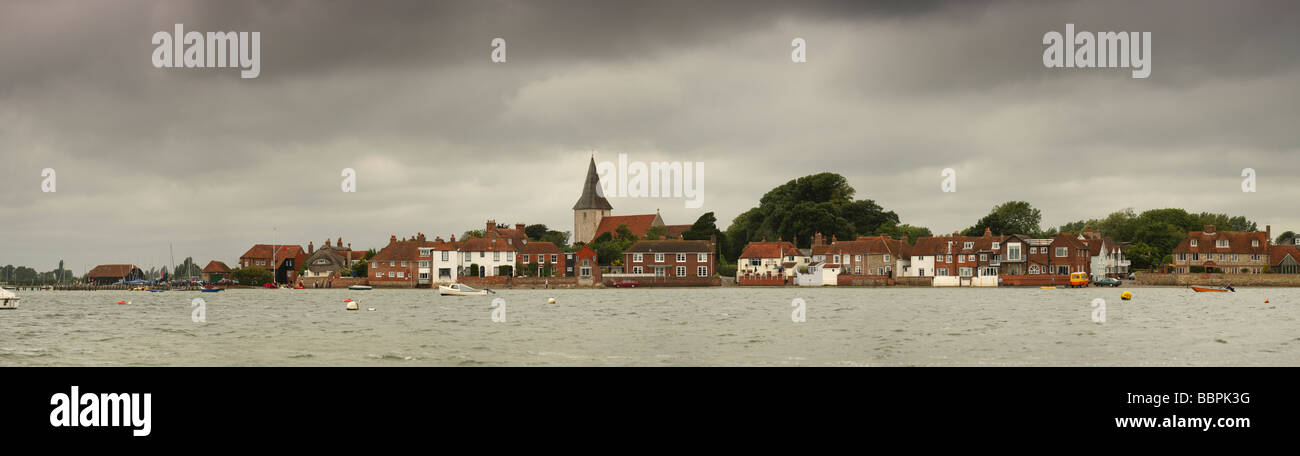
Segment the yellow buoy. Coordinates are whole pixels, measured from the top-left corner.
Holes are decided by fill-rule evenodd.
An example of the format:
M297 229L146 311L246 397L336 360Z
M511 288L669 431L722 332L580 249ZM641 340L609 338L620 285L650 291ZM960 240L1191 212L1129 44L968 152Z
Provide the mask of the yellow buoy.
M1124 291L1121 295L1121 299L1126 301L1132 299L1132 293L1128 291Z
M556 299L554 297L550 297L552 298L549 298L547 303L550 304L554 304L556 303Z

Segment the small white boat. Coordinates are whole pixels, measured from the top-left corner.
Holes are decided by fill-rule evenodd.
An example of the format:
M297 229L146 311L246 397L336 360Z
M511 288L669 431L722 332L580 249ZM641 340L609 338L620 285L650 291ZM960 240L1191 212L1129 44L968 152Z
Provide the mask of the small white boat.
M19 304L19 298L13 293L5 289L0 288L0 310L5 309L17 309Z
M365 285L353 285L348 287L349 290L360 291L364 291L371 290L374 288L373 287Z
M446 286L439 286L440 295L447 296L482 296L495 292L489 289L475 289L467 285L456 283Z

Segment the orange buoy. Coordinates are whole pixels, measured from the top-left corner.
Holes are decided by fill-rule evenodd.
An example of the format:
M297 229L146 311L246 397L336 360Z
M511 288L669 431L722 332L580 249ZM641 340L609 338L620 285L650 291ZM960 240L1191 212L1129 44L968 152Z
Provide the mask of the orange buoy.
M118 301L117 304L120 305L124 305L127 303L124 301Z
M1266 297L1265 303L1269 303L1269 299L1267 298Z

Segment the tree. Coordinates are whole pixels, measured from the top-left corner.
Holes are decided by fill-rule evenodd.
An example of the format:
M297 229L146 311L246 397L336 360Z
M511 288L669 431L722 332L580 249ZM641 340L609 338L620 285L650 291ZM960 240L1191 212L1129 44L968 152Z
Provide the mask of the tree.
M968 236L978 236L983 235L986 229L995 234L1017 234L1036 235L1040 233L1041 211L1024 201L1010 201L994 207L990 213L981 219L973 226L967 229L965 233Z
M746 243L766 238L771 240L798 238L801 247L808 247L815 232L848 240L860 235L875 235L883 225L891 222L896 224L900 221L896 213L884 210L872 200L853 200L855 191L843 176L835 173L822 173L794 179L766 193L760 200L759 206L746 211L735 218L725 232L728 241L721 255L730 260L736 259Z
M538 241L549 231L547 226L544 224L527 225L524 230L524 233L530 241Z
M266 284L274 282L274 277L270 270L257 266L252 266L244 268L239 268L232 271L232 276L240 285L257 286L262 286Z
M906 224L897 225L891 222L881 226L879 230L880 234L888 235L893 238L898 239L906 237L910 245L915 245L917 239L923 237L928 237L933 235L930 229L923 227L919 227Z
M177 265L173 273L174 278L198 277L201 273L201 269L196 265L191 257L187 257L181 264Z
M368 262L369 255L365 259L356 262L352 265L350 269L350 273L351 277L357 278L368 277L368 268L369 260Z
M543 242L550 242L563 249L567 247L571 233L568 231L562 231L550 230L543 234L539 240Z
M645 238L648 240L659 240L665 237L666 233L666 227L662 226L653 226L649 228L648 227Z
M462 239L467 239L483 237L485 234L484 230L480 229L476 229L470 230L465 231L462 235Z
M1285 231L1276 238L1275 244L1280 245L1294 245L1295 243L1296 234L1292 231Z

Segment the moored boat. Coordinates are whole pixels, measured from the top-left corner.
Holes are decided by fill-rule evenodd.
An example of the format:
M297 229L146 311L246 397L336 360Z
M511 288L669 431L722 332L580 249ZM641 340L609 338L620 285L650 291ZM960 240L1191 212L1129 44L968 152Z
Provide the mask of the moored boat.
M366 285L353 285L348 287L349 290L358 291L366 291L371 290L374 288L373 287Z
M7 309L17 309L19 304L19 299L16 294L11 292L6 289L0 288L0 310Z
M495 292L490 289L476 289L464 284L454 283L447 286L439 286L440 295L447 296L482 296Z

